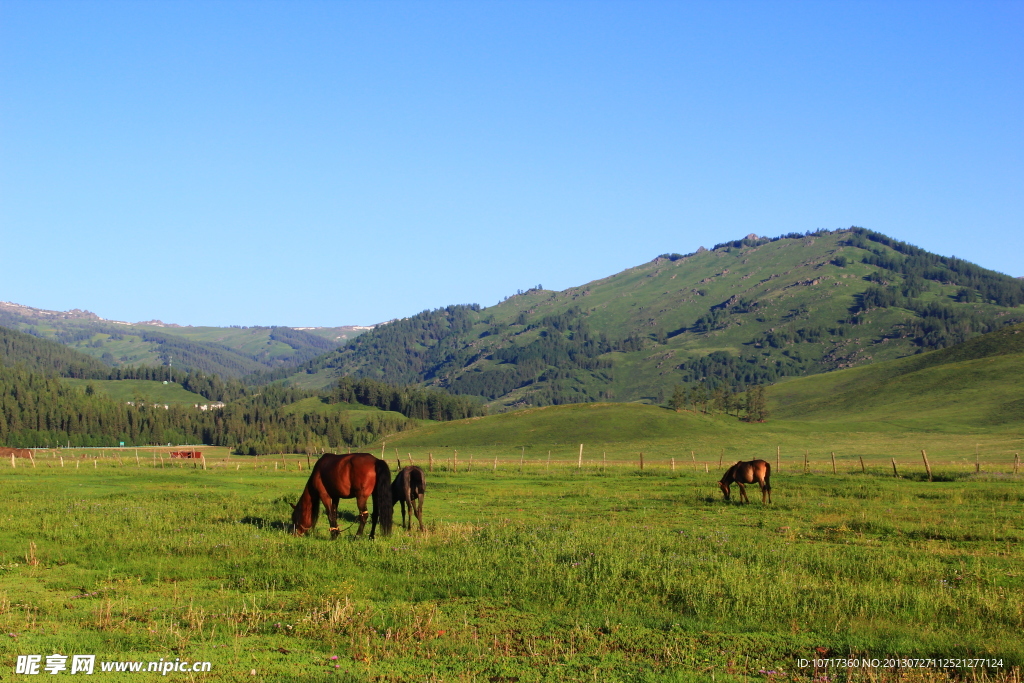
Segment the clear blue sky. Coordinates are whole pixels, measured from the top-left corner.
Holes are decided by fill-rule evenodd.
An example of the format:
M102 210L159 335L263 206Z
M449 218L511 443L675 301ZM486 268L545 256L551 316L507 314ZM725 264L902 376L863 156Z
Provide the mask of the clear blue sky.
M106 318L134 321L155 318L182 324L365 325L453 303L493 304L520 288L563 289L620 271L664 252L687 252L754 232L763 235L857 225L1014 275L1024 275L1024 2L438 2L0 1L0 299L49 309L87 308Z

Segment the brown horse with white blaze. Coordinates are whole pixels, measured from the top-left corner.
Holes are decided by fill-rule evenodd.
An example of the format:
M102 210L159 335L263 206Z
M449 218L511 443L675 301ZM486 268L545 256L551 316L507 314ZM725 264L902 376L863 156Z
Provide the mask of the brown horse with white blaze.
M314 527L318 519L321 502L327 510L332 540L341 533L337 521L337 505L340 498L355 498L359 512L359 528L355 536L362 535L368 514L366 501L372 497L373 508L370 538L374 538L378 522L383 536L391 533L393 504L391 496L390 470L386 462L368 453L326 454L318 459L297 504L293 506L293 535L302 536Z
M754 460L745 462L738 462L729 468L719 482L719 486L723 493L725 500L730 500L730 485L735 482L739 487L741 501L750 503L745 491L745 484L759 483L762 493L762 504L771 503L771 488L770 484L771 468L770 463L763 460Z

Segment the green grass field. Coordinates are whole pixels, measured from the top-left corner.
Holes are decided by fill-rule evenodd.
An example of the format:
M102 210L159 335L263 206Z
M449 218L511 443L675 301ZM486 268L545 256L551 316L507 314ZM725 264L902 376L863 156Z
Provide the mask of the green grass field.
M305 457L228 458L223 449L206 449L206 466L133 452L66 451L18 462L0 479L0 653L10 672L18 654L97 654L99 660L210 660L210 674L188 674L189 680L260 681L757 681L812 680L817 673L796 663L824 647L830 656L973 657L1002 659L1002 666L969 671L923 669L898 680L940 680L951 674L1017 681L1024 661L1024 570L1024 490L1001 454L984 453L980 475L957 457L932 456L934 483L915 470L895 479L880 459L863 474L847 459L836 475L820 457L804 475L801 457L786 453L774 478L773 505L725 503L715 487L718 473L648 454L643 472L624 447L606 467L588 457L578 470L574 459L527 452L523 467L508 449L494 468L495 447L459 451L456 473L453 453L402 445L400 455L425 466L433 453L425 510L429 531L377 539L329 541L324 519L310 538L294 539L282 530L308 473ZM892 671L825 671L832 679L897 680ZM342 501L343 527L355 521L353 502ZM164 678L141 672L133 680ZM96 674L99 681L124 674Z

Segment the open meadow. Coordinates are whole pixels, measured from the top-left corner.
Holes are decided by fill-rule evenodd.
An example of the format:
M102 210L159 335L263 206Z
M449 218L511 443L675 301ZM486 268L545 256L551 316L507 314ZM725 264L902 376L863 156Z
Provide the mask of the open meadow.
M762 507L756 486L748 487L752 504L725 503L717 489L718 458L763 457L777 465L775 443L683 446L649 442L585 447L581 463L576 446L426 448L397 441L400 459L427 467L426 534L396 529L388 538L352 540L355 502L341 501L343 536L332 543L324 518L309 538L293 538L284 528L308 474L305 456L238 457L207 447L200 462L157 457L156 451L72 449L6 464L0 486L0 623L3 661L11 672L17 654L97 654L97 661L209 661L209 673L169 673L188 680L459 681L896 680L884 667L819 670L798 663L813 657L981 658L988 667L904 669L901 680L1018 680L1024 660L1024 489L1012 461L1020 442L1004 435L927 436L910 444L883 435L834 437L827 452L816 442L806 467L791 433L773 475L773 505ZM934 481L929 482L919 452L927 447ZM97 663L97 680L120 679L123 673L101 673ZM391 444L383 448L394 472L396 451ZM157 673L137 673L132 680L165 678Z

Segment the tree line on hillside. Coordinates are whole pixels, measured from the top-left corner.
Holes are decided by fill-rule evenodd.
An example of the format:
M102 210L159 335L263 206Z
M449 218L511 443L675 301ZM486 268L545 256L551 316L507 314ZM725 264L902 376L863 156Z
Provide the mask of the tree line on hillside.
M862 258L863 263L877 266L911 279L929 280L945 284L959 285L973 293L980 301L1006 307L1014 307L1024 304L1024 281L979 266L955 257L946 257L931 253L909 244L863 228L854 227L844 243L871 252ZM898 253L893 254L873 245L883 245Z
M362 446L387 435L414 427L417 423L407 416L367 411L363 424L353 424L346 412L329 413L289 411L288 406L309 396L308 392L275 387L227 404L221 409L201 411L191 406L149 404L140 398L130 403L110 399L88 385L85 390L64 384L58 377L28 372L25 368L0 367L0 444L20 447L87 446L117 446L121 441L130 446L194 443L232 447L238 453L251 455L286 452L309 452ZM435 404L442 392L432 391L425 398L427 409L434 408L433 419L445 419L457 405L463 406L459 415L479 414L480 408L469 409L467 400L454 396L448 412ZM409 413L422 415L423 408L413 400L403 405ZM329 403L335 395L318 397ZM343 389L341 395L353 396Z
M691 386L677 384L667 405L678 413L688 405L692 411L708 414L722 413L735 416L751 422L764 422L769 417L763 385L752 386L743 393L724 385L711 386L704 383L698 383Z
M409 418L440 421L449 421L484 415L486 411L479 401L462 396L458 396L434 389L426 389L413 386L397 386L364 378L353 378L345 376L339 379L334 388L327 397L328 403L355 403L375 407L381 410L398 412Z
M249 387L238 381L196 372L170 371L170 380L213 401L227 402L222 409L202 411L189 406L150 405L141 396L129 403L114 401L89 384L82 390L59 381L61 376L90 380L119 380L132 379L163 381L169 376L167 367L109 368L66 346L0 327L0 444L25 447L65 445L84 446L146 445L168 443L200 443L233 447L240 453L300 452L362 446L388 434L414 427L416 419L449 420L482 415L485 409L475 399L451 395L441 390L392 385L368 379L343 378L326 394L280 385ZM360 413L360 424L353 424L346 412L323 414L315 411L304 413L288 408L310 397L326 403L348 402L371 406L400 415L373 412Z

